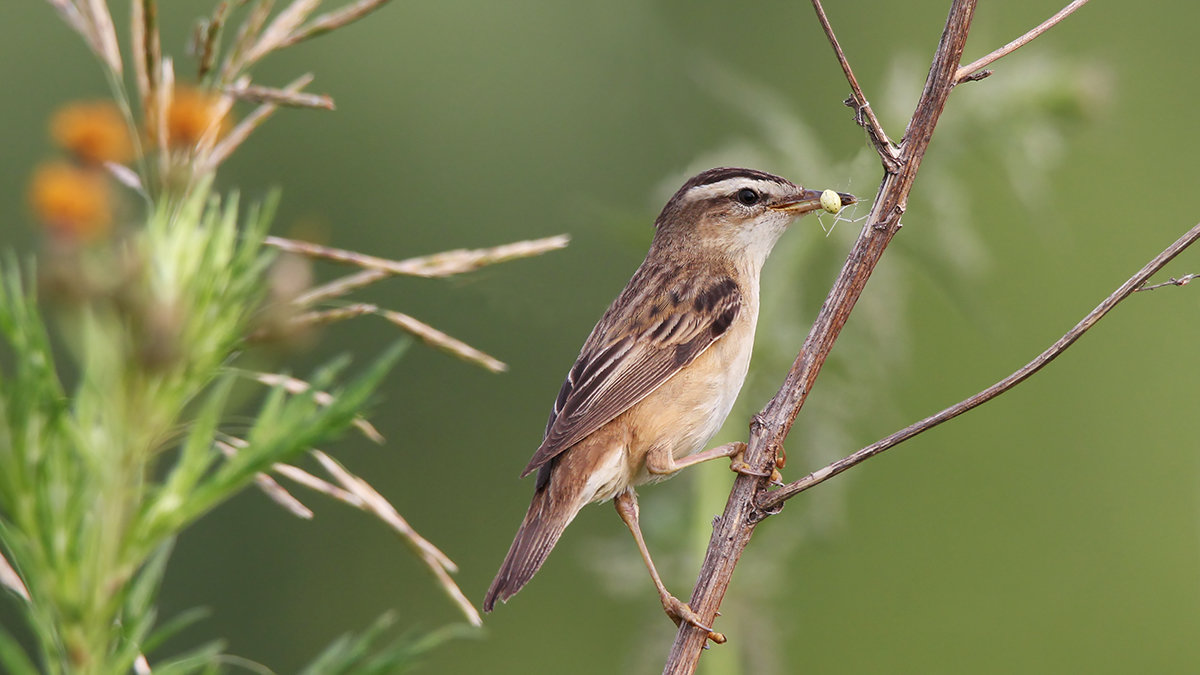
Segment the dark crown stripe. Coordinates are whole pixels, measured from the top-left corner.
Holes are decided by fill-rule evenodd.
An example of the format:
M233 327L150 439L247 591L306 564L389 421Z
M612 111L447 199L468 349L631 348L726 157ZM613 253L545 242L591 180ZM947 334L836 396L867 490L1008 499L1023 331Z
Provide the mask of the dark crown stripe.
M705 171L695 176L686 183L683 190L707 185L735 178L745 178L762 180L774 182L784 185L788 184L787 180L778 176L757 170L742 168L721 167Z

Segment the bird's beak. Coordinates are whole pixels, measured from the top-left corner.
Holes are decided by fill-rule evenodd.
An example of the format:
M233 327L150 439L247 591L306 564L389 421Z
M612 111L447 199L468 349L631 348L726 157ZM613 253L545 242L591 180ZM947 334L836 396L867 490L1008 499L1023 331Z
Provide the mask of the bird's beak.
M774 210L790 212L799 215L822 209L821 196L823 191L809 190L803 190L797 197L769 206ZM856 203L856 197L847 193L837 193L843 207Z

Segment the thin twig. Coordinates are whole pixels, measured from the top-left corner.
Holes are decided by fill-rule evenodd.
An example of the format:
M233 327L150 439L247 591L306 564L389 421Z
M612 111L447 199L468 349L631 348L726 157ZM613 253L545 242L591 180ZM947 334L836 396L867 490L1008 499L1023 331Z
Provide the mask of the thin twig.
M873 145L877 150L886 171L894 174L898 168L898 162L895 145L883 129L860 86L843 51L821 4L820 0L812 0L813 7L847 80L851 87L856 122L866 129Z
M1178 278L1172 277L1166 282L1148 286L1142 286L1136 289L1134 292L1149 291L1168 286L1183 286L1188 284L1194 279L1200 277L1200 274L1189 274Z
M999 59L1016 50L1035 39L1061 21L1089 2L1089 0L1075 0L1045 21L1016 39L973 62L958 69L955 75L955 83L985 78L977 72Z
M878 196L860 234L780 390L751 424L750 438L744 458L752 470L768 476L775 457L874 268L899 227L908 196L938 120L954 84L954 77L974 14L975 0L954 0L921 95L900 148L897 173L885 173ZM757 509L757 495L767 488L768 479L739 474L722 515L716 523L689 605L702 620L712 625L735 568L758 523L771 513ZM663 671L665 675L693 674L709 632L682 621Z
M1169 285L1182 285L1186 282L1175 284L1175 280L1152 287L1141 287L1147 280L1181 252L1200 238L1200 224L1198 224L1149 262L1082 319L1079 323L1038 356L1007 377L978 393L937 413L896 432L858 451L783 487L761 495L758 501L759 508L767 512L775 510L786 500L836 475L917 435L966 412L1004 393L1040 370L1068 348L1118 304L1137 291Z

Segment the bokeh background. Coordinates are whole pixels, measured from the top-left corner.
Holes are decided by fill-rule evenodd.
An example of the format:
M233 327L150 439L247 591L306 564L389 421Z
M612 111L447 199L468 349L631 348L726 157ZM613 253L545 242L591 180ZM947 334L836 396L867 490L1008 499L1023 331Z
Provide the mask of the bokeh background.
M446 281L396 280L362 298L410 313L507 361L511 372L496 376L423 348L412 348L388 381L372 417L389 442L382 448L350 436L329 450L368 479L462 567L457 580L478 603L512 538L533 486L515 477L537 445L550 404L585 335L640 261L658 208L687 175L713 165L754 165L811 185L872 195L880 174L845 106L846 86L806 2L614 1L603 3L396 2L360 24L269 59L257 81L279 85L308 70L339 105L337 112L283 111L239 152L221 175L222 186L253 196L284 190L276 233L303 232L337 246L393 258L569 232L569 249ZM718 625L731 639L701 661L705 673L1184 672L1200 663L1200 416L1196 415L1200 295L1191 287L1135 295L1042 374L996 401L798 498L759 529L736 575ZM1200 104L1200 63L1194 53L1195 6L1152 0L1136 3L1095 3L952 97L922 170L904 224L790 438L787 477L794 478L985 387L1037 354L1200 217L1194 124ZM317 519L302 523L252 490L193 527L179 542L163 595L163 616L204 605L212 616L185 634L184 645L224 636L231 652L285 673L295 671L333 638L393 609L413 635L462 621L401 543L368 517L311 496ZM487 618L484 630L431 651L422 673L658 672L673 634L623 527L607 504L586 508L528 589ZM46 120L61 103L106 95L102 74L78 38L40 1L0 2L0 135L0 225L5 249L32 252L39 242L24 196L31 168L50 154ZM859 226L807 218L784 239L766 273L767 294L753 376L719 441L743 438L748 417L772 395ZM918 94L948 2L863 0L827 7L868 95L896 138ZM689 595L712 516L721 511L731 474L714 465L641 492L647 534L671 589ZM365 364L398 336L389 324L362 320L328 330L311 350L276 363L303 374L333 354L350 353ZM982 3L966 54L973 59L1025 31L1061 6L1045 0ZM165 46L185 73L190 21L213 5L207 0L162 2ZM1165 274L1200 272L1200 251L1185 253Z

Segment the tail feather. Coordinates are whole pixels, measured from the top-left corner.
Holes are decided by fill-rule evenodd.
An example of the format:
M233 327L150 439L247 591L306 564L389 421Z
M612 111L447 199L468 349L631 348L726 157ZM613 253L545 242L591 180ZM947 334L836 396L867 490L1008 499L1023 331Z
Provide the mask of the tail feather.
M567 503L557 497L552 486L547 485L536 491L526 515L503 562L484 599L483 608L485 612L491 612L497 599L505 602L523 588L541 567L563 532L581 508L582 504Z

